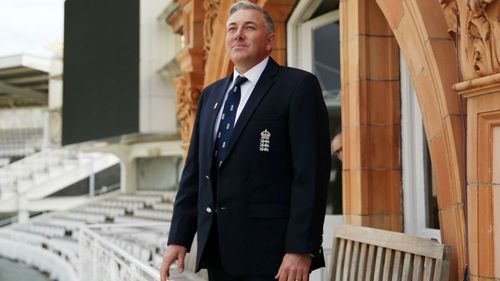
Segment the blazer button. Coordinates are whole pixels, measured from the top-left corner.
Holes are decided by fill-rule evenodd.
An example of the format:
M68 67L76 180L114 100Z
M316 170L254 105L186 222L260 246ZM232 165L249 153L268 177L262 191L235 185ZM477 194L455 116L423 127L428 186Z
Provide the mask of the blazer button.
M207 207L206 210L207 213L212 213L212 209L209 207Z
M210 176L209 175L205 175L205 178L208 180L210 180Z

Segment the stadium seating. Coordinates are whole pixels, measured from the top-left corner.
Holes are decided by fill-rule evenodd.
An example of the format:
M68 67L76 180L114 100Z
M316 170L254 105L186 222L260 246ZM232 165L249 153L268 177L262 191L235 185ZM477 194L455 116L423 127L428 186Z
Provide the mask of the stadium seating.
M118 163L118 158L110 154L100 153L87 153L79 152L63 149L48 149L41 152L33 154L23 159L0 168L0 204L7 199L15 200L15 196L22 194L27 195L32 199L42 198L50 194L66 187L82 179ZM4 212L12 210L1 210Z
M42 147L43 137L43 128L18 128L14 129L0 129L0 158L21 157L27 156L37 151L40 151Z
M66 263L65 267L69 272L64 273L50 272L55 276L78 276L79 266L79 227L95 225L106 226L95 229L101 236L144 263L158 269L161 265L163 250L162 245L168 235L169 223L172 212L175 192L165 191L150 191L141 191L131 194L112 193L73 209L65 211L52 212L39 216L24 224L14 224L0 229L0 241L6 242L10 241L23 243L35 249L38 254L44 253ZM12 257L16 254L6 249L0 248L0 255L22 260L25 256ZM37 263L23 260L28 263L38 267Z

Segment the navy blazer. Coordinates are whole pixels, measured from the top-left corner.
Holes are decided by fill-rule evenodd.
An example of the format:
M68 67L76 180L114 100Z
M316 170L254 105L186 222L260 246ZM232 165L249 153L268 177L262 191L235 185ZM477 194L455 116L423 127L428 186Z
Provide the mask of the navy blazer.
M188 153L174 208L168 243L182 245L189 249L196 231L198 235L196 271L200 270L200 259L206 244L214 216L217 216L221 258L225 270L236 275L261 274L276 274L285 253L305 253L314 255L311 270L324 266L324 259L321 247L327 188L330 174L330 144L328 114L316 76L301 70L280 66L270 59L249 99L237 121L222 164L218 169L216 185L217 199L213 195L211 172L214 138L214 126L226 92L233 76L219 80L205 88L200 98ZM262 134L266 129L270 134L268 151L261 149Z

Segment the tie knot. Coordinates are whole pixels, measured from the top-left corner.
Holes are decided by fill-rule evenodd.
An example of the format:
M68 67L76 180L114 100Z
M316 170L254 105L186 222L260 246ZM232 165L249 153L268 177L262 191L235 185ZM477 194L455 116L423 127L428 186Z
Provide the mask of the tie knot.
M238 87L249 79L245 78L247 77L242 76L238 76L236 79L233 87Z

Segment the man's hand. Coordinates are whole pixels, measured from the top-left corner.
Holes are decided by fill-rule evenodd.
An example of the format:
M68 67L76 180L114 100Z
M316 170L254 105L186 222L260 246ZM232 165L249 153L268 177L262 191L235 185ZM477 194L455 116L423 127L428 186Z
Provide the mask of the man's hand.
M184 262L187 250L184 246L177 245L168 245L166 249L163 257L163 261L160 270L160 281L167 281L170 275L169 270L170 265L175 261L177 261L177 268L179 273L182 273L184 269Z
M308 281L309 275L309 271L312 259L310 255L304 254L286 253L283 258L281 265L277 274L274 278L280 281Z

